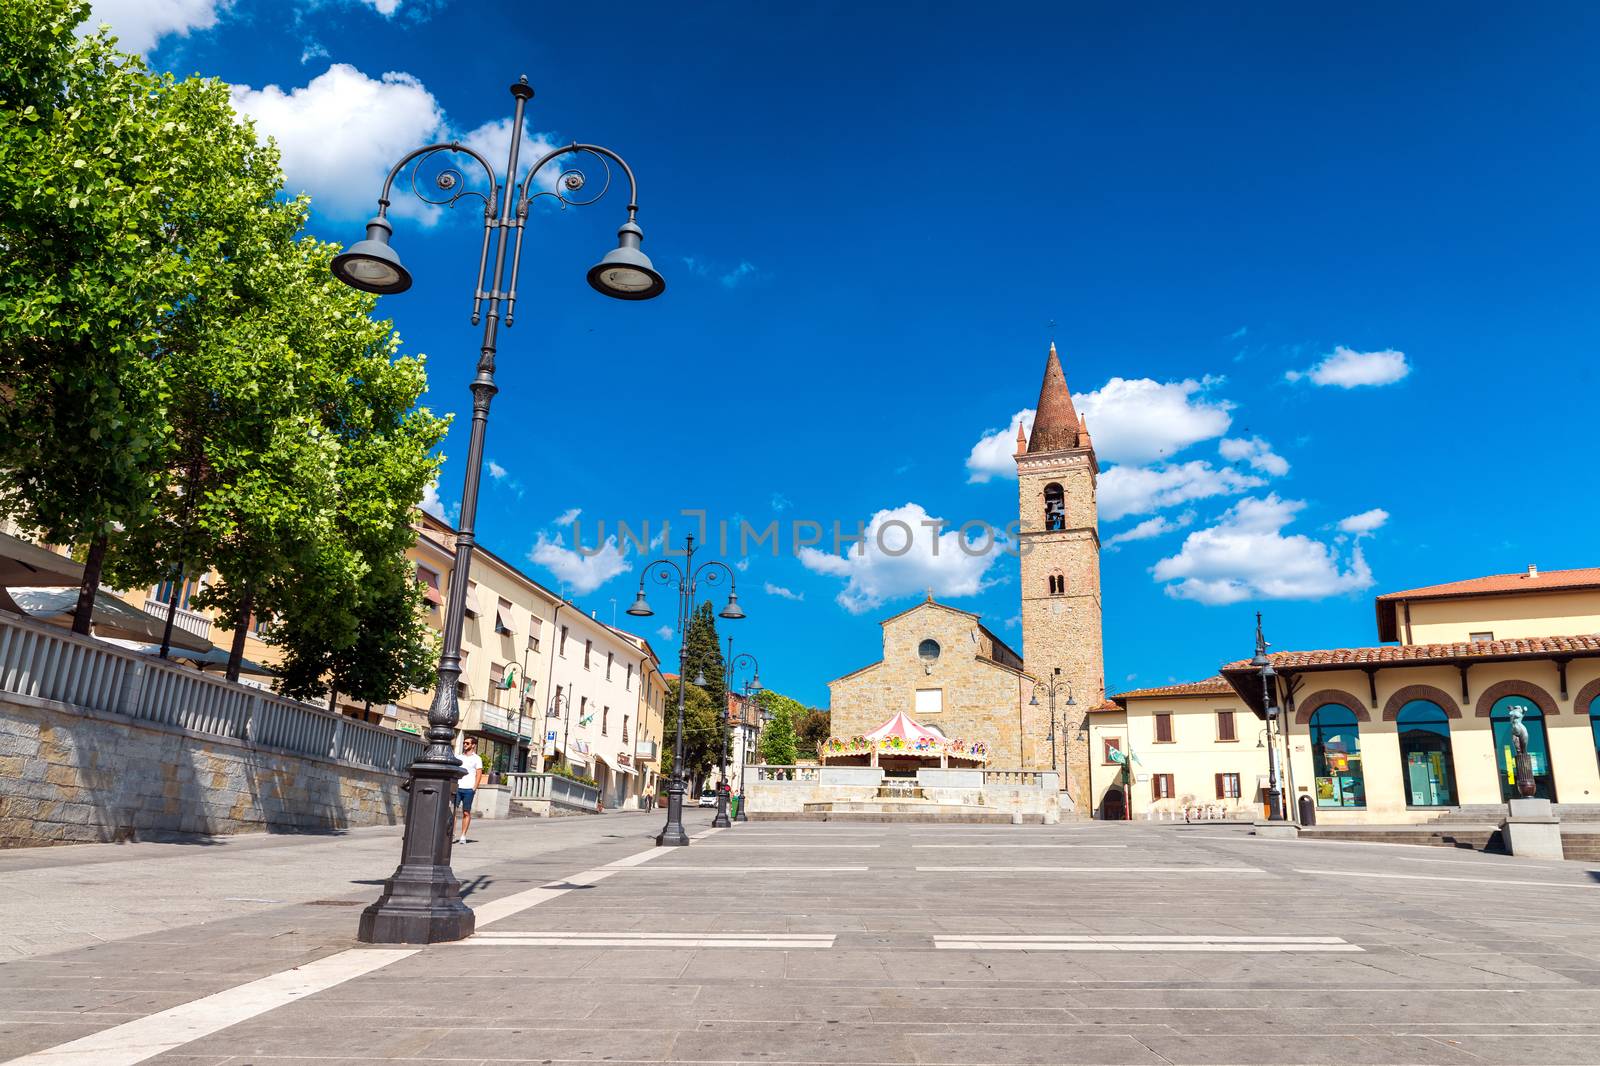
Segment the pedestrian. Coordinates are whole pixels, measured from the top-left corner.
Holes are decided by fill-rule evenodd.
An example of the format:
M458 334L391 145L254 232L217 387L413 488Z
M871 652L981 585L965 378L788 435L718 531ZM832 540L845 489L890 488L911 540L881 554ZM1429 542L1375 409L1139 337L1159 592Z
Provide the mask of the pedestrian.
M473 801L478 784L482 776L483 764L481 756L477 754L475 738L469 736L464 739L462 752L460 756L462 767L454 797L456 806L460 812L460 830L455 843L469 843L467 834L471 821Z

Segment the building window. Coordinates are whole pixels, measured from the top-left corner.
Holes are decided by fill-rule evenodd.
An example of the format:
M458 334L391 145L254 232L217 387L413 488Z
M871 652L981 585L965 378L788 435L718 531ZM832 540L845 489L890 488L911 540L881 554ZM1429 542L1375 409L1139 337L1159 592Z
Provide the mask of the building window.
M603 736L608 734L609 714L609 706L603 706L602 713L601 732Z
M580 697L579 722L580 726L585 724L584 719L586 715L587 696Z
M931 663L938 659L941 653L941 647L936 640L928 638L921 641L918 647L918 655L924 662Z
M631 691L634 669L632 663L626 665L625 691Z
M440 574L436 571L424 566L418 565L416 569L416 575L419 582L423 587L425 601L433 608L440 607L443 603L443 597L440 586Z
M512 607L511 602L503 598L499 598L497 603L494 628L496 633L510 635L512 631L509 624L512 616Z
M1474 643L1483 642L1491 642L1495 639L1492 631L1476 632L1469 634L1469 641Z
M933 689L919 689L915 691L914 708L914 714L919 715L938 713L942 712L942 689L935 688Z
M1595 743L1597 761L1600 761L1600 694L1591 701L1588 711L1590 717L1592 737ZM1578 708L1580 714L1582 709Z
M532 625L528 641L528 646L531 651L536 652L540 651L540 638L537 632L538 625L537 620L532 620Z
M1312 715L1309 732L1312 744L1317 806L1327 808L1365 807L1364 782L1357 718L1353 711L1341 705L1331 704L1320 708Z
M568 635L568 626L561 626L558 644L558 654L564 658Z
M1556 795L1543 713L1531 698L1511 694L1496 701L1490 715L1496 754L1497 773L1504 802L1518 797L1515 781L1515 759L1510 717L1510 712L1519 707L1522 711L1523 723L1528 733L1528 753L1536 786L1535 797L1555 801Z
M505 689L505 675L506 669L503 664L493 663L490 669L490 681L489 702L496 707L501 706L501 694Z
M1240 773L1219 773L1215 775L1216 799L1237 799L1241 797L1241 788Z
M585 640L585 649L583 663L583 668L588 671L591 667L592 640Z
M1048 576L1048 587L1050 595L1064 595L1065 591L1065 576L1058 570Z
M1121 752L1121 738L1113 737L1109 737L1103 739L1103 763L1107 765L1112 765L1117 764L1117 760L1112 758L1112 752Z
M465 614L472 617L477 617L479 613L476 596L477 594L477 583L469 580L467 584L464 608Z
M1222 742L1236 742L1237 738L1234 711L1230 710L1218 710L1216 714L1217 726L1217 741Z
M629 741L629 715L624 715L622 719L622 724L621 741L626 745Z
M1171 713L1158 713L1154 715L1155 735L1155 741L1159 743L1173 743L1172 717Z
M1402 706L1396 718L1400 749L1403 783L1408 805L1417 807L1452 806L1457 804L1449 720L1444 710L1429 700L1413 700Z
M1173 774L1152 774L1152 800L1172 799L1175 794Z
M555 691L547 717L559 717L562 711L563 695L563 685L557 685Z
M1065 529L1064 490L1059 483L1051 482L1044 487L1045 515L1045 531L1059 531Z
M606 680L611 680L612 669L614 658L614 654L608 651L606 659L606 667L605 676Z

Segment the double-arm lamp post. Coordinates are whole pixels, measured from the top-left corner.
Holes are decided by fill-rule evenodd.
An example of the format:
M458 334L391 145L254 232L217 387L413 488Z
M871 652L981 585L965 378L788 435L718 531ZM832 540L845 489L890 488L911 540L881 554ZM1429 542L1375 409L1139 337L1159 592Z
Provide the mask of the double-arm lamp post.
M721 773L724 785L719 788L717 814L712 826L725 828L731 826L727 809L727 758L730 728L729 709L733 688L733 678L741 667L747 666L754 671L754 691L760 691L759 665L755 657L749 653L740 653L737 657L732 654L733 637L728 636L728 654L724 661L724 694L722 720L723 743ZM748 760L748 753L743 749L740 754L740 814L743 814L743 791L744 767ZM740 738L742 743L743 713L741 709ZM747 681L745 696L749 696L751 685Z
M1039 705L1040 692L1047 693L1050 718L1049 739L1051 743L1052 761L1052 770L1058 774L1057 786L1059 791L1063 783L1057 760L1057 732L1060 725L1065 725L1064 721L1058 722L1056 703L1058 694L1063 691L1067 694L1064 706L1068 708L1076 706L1070 680L1062 677L1060 667L1054 667L1047 686L1044 682L1035 682L1029 704L1035 707Z
M758 713L756 732L756 745L759 745L762 728L770 718L764 709L759 709L759 700L763 690L758 671L754 677L745 681L743 687L746 705L752 700L757 701ZM737 812L734 817L734 822L748 822L745 793L745 776L751 752L747 749L740 763L740 775Z
M685 676L687 634L697 601L697 590L700 580L715 587L725 579L729 585L728 603L717 615L725 619L741 619L746 616L738 603L734 570L719 560L709 560L696 567L693 560L695 550L694 537L690 533L686 538L681 564L670 558L655 559L643 569L635 602L624 613L634 617L651 617L654 613L645 595L645 579L651 577L664 586L676 582L678 594L678 631L680 639L677 726L674 748L673 772L668 788L668 808L666 824L656 839L657 846L687 846L690 842L681 820L686 783L683 769L685 697L687 680ZM719 816L725 821L725 813L719 805Z
M636 223L637 187L631 168L613 150L578 142L546 153L520 179L518 164L525 108L534 93L525 76L509 88L515 101L505 173L501 176L481 153L457 140L422 146L403 157L389 172L378 199L378 214L366 224L367 237L331 260L334 275L350 286L376 295L405 292L413 280L388 241L394 229L387 218L395 179L409 166L411 191L428 205L451 206L472 195L484 202L484 220L471 321L484 327L476 374L471 384L473 410L459 524L436 691L428 713L425 752L411 766L402 857L379 900L362 913L358 937L366 943L427 943L459 940L474 932L474 914L460 899L460 885L451 868L451 802L461 766L452 749L458 716L457 683L461 672L460 649L488 412L497 388L494 381L497 336L503 302L507 328L513 324L523 231L532 201L548 196L564 205L582 206L599 200L610 186L610 159L620 167L628 181L627 219L619 230L619 244L586 274L589 284L605 296L639 301L660 295L666 284L639 248L642 232ZM559 174L553 191L530 191L536 175L555 158L584 152L600 160L606 179L596 194L578 197L587 182L582 172L570 168ZM448 164L432 179L433 193L418 184L423 166L446 153L466 157L482 169L488 190L470 187L461 172ZM515 233L507 281L508 234Z
M1279 712L1276 702L1274 688L1276 673L1267 654L1268 643L1264 639L1261 613L1257 611L1256 640L1256 650L1250 665L1258 668L1263 690L1263 705L1266 722L1266 735L1269 763L1268 793L1269 805L1269 820L1285 820L1286 816L1284 806L1277 741L1274 736L1274 729Z

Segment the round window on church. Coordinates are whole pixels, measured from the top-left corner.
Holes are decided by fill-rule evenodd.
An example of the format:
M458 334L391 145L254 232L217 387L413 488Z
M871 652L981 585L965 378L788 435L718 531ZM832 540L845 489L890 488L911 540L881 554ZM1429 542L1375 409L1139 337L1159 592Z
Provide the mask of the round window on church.
M918 654L921 659L930 663L938 659L942 649L936 640L929 638L921 641L918 648Z

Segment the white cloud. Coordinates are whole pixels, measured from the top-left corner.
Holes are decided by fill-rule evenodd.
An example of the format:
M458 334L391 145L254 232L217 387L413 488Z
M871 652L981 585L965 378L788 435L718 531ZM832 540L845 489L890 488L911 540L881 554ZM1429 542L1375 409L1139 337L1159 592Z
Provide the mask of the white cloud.
M1166 583L1165 593L1175 598L1190 599L1209 605L1224 605L1251 599L1292 599L1313 600L1368 589L1374 580L1358 543L1343 561L1333 547L1300 534L1284 535L1282 531L1306 505L1303 501L1283 500L1272 493L1265 498L1247 497L1226 512L1216 525L1188 534L1179 553L1159 561L1151 571L1157 582Z
M675 634L675 630L673 626L669 625L661 625L656 631L656 635L666 642L672 640Z
M491 459L488 464L488 472L492 479L497 480L504 480L508 475L507 469Z
M748 261L741 261L737 266L722 275L720 279L722 285L729 288L734 288L746 280L757 274L757 268Z
M1348 516L1340 521L1336 526L1340 531L1360 537L1371 534L1384 525L1390 516L1388 512L1381 508L1374 508L1367 511Z
M1222 457L1230 462L1246 461L1252 469L1273 476L1285 476L1289 470L1289 463L1273 451L1270 444L1258 436L1247 438L1225 438L1219 442L1219 451Z
M441 520L445 518L445 508L439 495L437 480L426 486L420 506L423 511Z
M566 527L571 526L576 520L582 512L580 508L574 507L565 511L553 521L557 526Z
M627 545L618 545L616 536L609 536L597 552L582 552L565 547L563 535L558 534L552 539L541 532L527 557L530 561L546 568L566 585L567 594L583 595L593 591L615 576L631 570L633 566L626 559Z
M258 135L276 139L290 192L308 191L319 209L336 216L357 218L374 215L382 181L389 168L410 150L441 137L446 123L440 104L415 76L391 71L374 80L348 64L335 64L302 87L285 90L274 84L258 89L239 84L230 89L235 109L255 119ZM438 213L397 190L392 211L430 219Z
M1150 539L1187 527L1195 522L1196 514L1192 511L1186 511L1175 519L1169 519L1164 516L1153 517L1111 537L1105 543L1107 548L1112 548L1122 543Z
M740 572L744 572L748 571L750 564L750 558L747 556L740 559L733 564L735 569Z
M362 0L376 10L376 12L386 17L392 16L399 7L401 0Z
M1111 521L1130 515L1149 513L1194 500L1237 494L1267 484L1263 478L1229 467L1214 468L1209 461L1193 460L1185 463L1154 466L1115 466L1104 472L1099 479L1098 503L1100 518Z
M804 592L797 593L785 587L779 586L767 581L764 585L764 591L770 595L794 601L804 601Z
M1098 390L1073 396L1078 411L1084 416L1100 461L1118 463L1148 463L1171 456L1192 444L1223 435L1231 425L1231 402L1207 398L1207 390L1221 383L1221 377L1161 383L1148 378L1130 379L1114 377Z
M1380 386L1400 381L1410 373L1411 367L1402 351L1390 350L1359 352L1339 345L1333 353L1306 371L1288 371L1285 376L1289 381L1296 381L1307 378L1319 386L1335 386L1347 389L1363 386Z
M804 546L797 552L800 563L813 572L848 579L835 601L856 615L881 605L887 600L932 589L936 595L950 597L975 595L989 585L984 576L1000 553L998 544L984 545L982 536L977 533L964 549L959 532L951 528L940 533L935 524L943 521L930 517L921 506L910 502L899 507L877 511L868 522L865 539L839 555Z
M774 491L771 495L770 504L772 510L780 513L792 506L792 501L780 493Z
M1018 426L1022 427L1025 434L1031 432L1035 411L1030 408L1019 411L1012 416L1007 427L986 431L972 449L966 461L969 483L985 483L995 476L1015 477L1016 467L1014 459Z
M217 23L219 13L229 6L227 0L94 0L88 18L79 28L79 32L86 34L94 32L101 24L109 24L122 50L144 54L148 52L166 35L188 36L191 31L211 29Z
M503 171L510 147L511 119L506 117L483 124L461 137L462 142L480 153L499 171ZM585 185L583 191L574 194L581 197L596 191L603 182L603 167L588 156L576 154L553 159L540 170L533 184L534 190L553 191L565 167L575 167L583 172L586 181L598 179L598 183L592 187ZM519 168L525 176L526 170L558 146L553 135L534 132L524 123L522 142L519 149ZM478 174L467 173L469 182L480 180ZM482 171L475 164L471 164L473 170Z
M303 49L300 61L304 65L314 59L329 57L329 52L324 45L316 41L308 41Z

